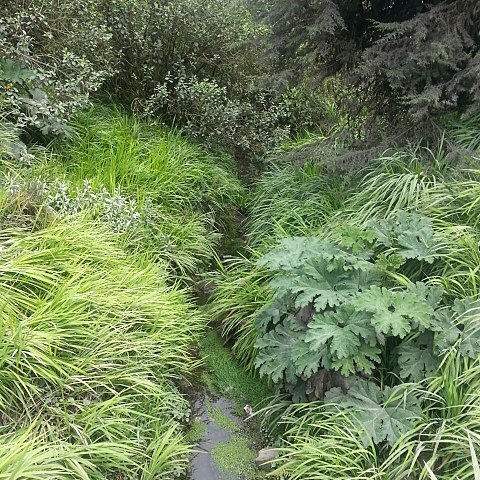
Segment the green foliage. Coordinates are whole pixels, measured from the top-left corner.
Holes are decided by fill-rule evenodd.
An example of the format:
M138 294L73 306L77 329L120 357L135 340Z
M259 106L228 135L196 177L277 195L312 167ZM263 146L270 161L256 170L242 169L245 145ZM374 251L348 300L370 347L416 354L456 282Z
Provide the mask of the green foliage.
M326 394L325 401L333 403L346 411L346 415L353 415L363 427L366 434L365 441L366 447L371 440L376 444L386 441L393 446L401 435L411 430L415 423L421 416L421 409L417 399L400 387L393 388L385 387L383 390L372 382L368 382L362 379L355 379L348 386L348 393L344 394L339 388L332 389Z
M116 58L111 41L111 34L102 10L102 0L62 1L34 1L26 3L18 1L11 2L3 7L2 26L0 34L1 51L0 56L0 80L3 98L11 120L19 126L37 129L44 135L68 133L67 122L78 110L88 105L89 95L100 87L104 80L114 73Z
M189 143L179 134L145 124L128 116L117 110L97 108L81 115L77 122L77 134L67 142L55 144L55 155L36 165L33 172L27 174L34 179L30 183L37 185L37 200L61 216L70 215L82 211L109 224L114 231L122 233L131 250L151 253L153 257L168 261L172 271L182 275L200 271L214 258L216 246L220 243L222 233L229 231L237 208L242 205L244 192L242 185L228 168L229 159L225 157L218 158ZM42 184L38 185L38 178L44 179ZM220 167L219 160L227 164Z
M184 437L185 442L190 443L197 443L201 441L205 437L207 430L205 423L199 418L195 418L189 428Z
M171 94L167 86L157 92L155 97L150 99L146 108L149 115L161 113L180 122L186 134L210 146L223 148L241 158L249 155L264 154L287 139L290 133L288 124L284 126L286 119L278 99L271 100L272 92L260 91L251 88L235 98L229 95L227 87L219 85L218 80L202 80L195 77L186 79L182 78L176 80Z
M215 288L210 302L208 306L208 312L214 321L220 322L223 337L233 342L232 349L236 358L250 370L254 370L254 361L257 350L255 346L257 338L257 333L254 327L254 321L259 311L270 298L270 292L265 284L269 274L257 266L255 261L256 255L254 251L251 258L243 257L227 259L222 265L220 270L215 273Z
M474 480L476 472L475 453L480 448L479 435L478 361L471 363L465 359L455 349L446 358L434 376L420 392L424 399L424 413L417 426L404 435L392 448L382 465L382 472L395 478L406 479L413 475L417 478L447 479L456 477Z
M283 237L301 235L321 228L335 211L341 208L343 201L343 190L345 182L328 174L320 163L308 162L301 166L295 165L280 167L274 167L257 181L250 207L250 215L247 227L250 245L259 246L263 243L271 244Z
M246 349L261 373L269 377L284 395L259 413L277 437L282 452L273 474L283 478L429 479L475 478L480 432L478 425L478 293L478 173L476 169L475 116L470 123L460 124L444 137L459 139L461 149L443 139L436 149L416 147L383 154L366 168L350 178L337 209L324 216L322 195L328 196L328 190L320 190L319 201L304 211L283 230L272 225L281 197L301 189L291 175L270 174L273 188L261 185L254 203L271 206L258 225L262 238L257 244L252 237L246 259L229 261L235 266L220 279L219 290L227 299L213 298L218 318L223 318L231 336L240 331L243 340L257 338L255 346ZM320 217L317 225L303 228L302 219ZM292 400L324 399L320 402L291 405ZM279 246L272 247L274 240L282 239Z
M424 212L426 206L433 203L432 197L434 191L444 180L448 165L442 153L440 144L437 151L417 147L394 152L388 151L381 155L360 173L360 187L353 192L346 203L347 210L351 213L351 222L364 224L373 218L378 220L396 215L399 209L411 212Z
M478 26L480 10L476 0L447 1L435 0L429 3L418 0L383 2L371 2L331 0L296 2L276 0L270 2L266 19L272 30L270 41L275 70L274 80L290 86L305 83L305 78L317 86L320 79L342 72L345 84L356 86L356 98L352 98L350 109L353 117L366 104L371 116L388 113L396 124L407 110L417 120L430 115L478 105Z
M367 435L363 426L355 416L346 414L343 409L329 408L316 402L305 404L291 405L281 417L280 422L285 428L284 440L282 444L281 455L273 475L282 476L296 480L302 480L306 478L314 480L329 480L336 478L343 480L375 478L378 473L379 459L373 442L365 444L362 437Z
M257 342L258 353L256 363L261 374L267 374L275 382L288 387L307 380L306 391L312 393L308 383L313 381L323 369L337 371L346 376L354 374L371 374L380 368L398 368L394 365L385 364L384 353L397 344L401 345L398 366L401 375L419 377L411 369L406 351L414 346L409 337L416 333L438 331L436 337L441 338L440 317L435 314L442 296L442 290L419 283L400 287L389 281L375 263L374 247L385 253L385 238L380 236L374 243L374 230L365 232L363 239L367 242L361 250L351 234L347 234L346 245L358 249L356 255L347 247L314 237L285 239L278 247L260 259L259 264L269 269L274 276L269 283L273 296L256 318L256 326L260 336ZM416 262L424 258L424 248L415 248L405 251L400 236L400 246L395 253L406 260L414 257ZM399 225L421 224L427 229L420 218L400 212L399 221L390 223L391 231L398 231ZM433 346L431 342L425 355L434 355ZM357 231L356 240L362 238Z
M190 342L201 331L203 320L186 301L183 292L166 286L166 279L157 266L137 256L126 254L117 244L108 229L80 218L70 218L68 222L56 222L33 233L28 228L2 229L2 250L1 286L2 308L2 379L0 391L0 403L4 417L0 434L3 451L9 460L1 463L2 475L14 478L38 478L39 472L48 472L50 478L102 478L134 473L147 478L175 476L185 468L187 448L182 441L180 425L188 413L188 406L173 383L190 371L195 362L189 355Z
M480 114L477 112L470 115L466 115L460 118L456 118L449 122L449 133L451 137L457 145L467 150L474 152L478 151L480 148L480 136L479 132L480 118Z
M256 452L252 449L248 438L240 436L233 436L228 442L218 445L212 449L212 458L222 471L228 474L237 475L250 480L261 478L256 471L254 461L256 457Z
M119 54L120 67L116 76L106 85L110 93L114 92L124 105L132 106L139 115L158 116L181 125L188 134L212 146L225 148L242 158L246 155L261 154L282 141L289 132L280 93L260 86L266 69L261 59L262 43L267 29L254 20L243 2L236 0L170 0L163 2L119 1L108 3L105 11L113 36L112 43Z

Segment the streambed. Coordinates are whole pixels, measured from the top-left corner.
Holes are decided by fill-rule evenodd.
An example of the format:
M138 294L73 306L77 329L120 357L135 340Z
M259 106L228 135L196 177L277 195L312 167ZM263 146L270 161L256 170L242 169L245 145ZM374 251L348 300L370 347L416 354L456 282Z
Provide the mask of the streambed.
M204 425L203 436L196 445L197 453L194 453L191 459L191 463L190 480L237 480L242 477L237 474L239 473L230 472L218 463L212 455L212 450L215 454L215 449L226 444L233 439L237 432L243 428L243 419L237 416L232 413L233 403L224 397L215 398L203 393L194 403L193 408L194 422L200 422ZM231 426L226 422L219 421L222 415L231 422Z
M223 345L219 336L212 332L205 337L200 348L202 356L205 360L204 370L195 377L202 382L190 390L192 396L190 400L192 412L190 427L186 434L186 440L195 447L190 459L190 467L187 480L260 480L265 478L265 472L257 468L255 461L259 450L265 446L265 441L260 431L258 421L251 420L244 408L248 402L254 404L271 393L259 379L252 376L241 367L232 356L230 350Z

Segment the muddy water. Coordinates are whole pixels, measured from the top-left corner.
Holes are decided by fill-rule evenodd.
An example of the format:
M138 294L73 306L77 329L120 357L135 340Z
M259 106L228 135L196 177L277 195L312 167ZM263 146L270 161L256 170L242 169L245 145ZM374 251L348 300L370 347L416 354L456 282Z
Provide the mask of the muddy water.
M229 441L234 435L234 433L217 424L212 417L211 412L215 410L219 411L230 420L238 424L241 429L243 425L243 420L232 413L233 403L224 397L216 398L212 397L207 394L203 394L193 403L193 412L194 416L202 421L206 428L206 432L203 439L197 444L196 449L197 453L194 453L191 459L191 468L189 478L191 480L239 480L238 475L234 475L223 472L216 464L213 460L211 455L212 449L218 445Z

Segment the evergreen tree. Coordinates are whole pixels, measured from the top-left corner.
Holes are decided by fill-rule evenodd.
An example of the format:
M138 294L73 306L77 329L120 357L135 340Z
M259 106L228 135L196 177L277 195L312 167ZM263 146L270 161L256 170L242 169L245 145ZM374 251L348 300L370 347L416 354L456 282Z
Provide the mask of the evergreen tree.
M395 111L401 108L420 118L454 109L463 110L480 106L480 3L476 0L434 0L428 3L423 0L273 0L266 18L272 27L272 53L275 61L277 84L289 86L306 80L314 83L341 71L345 80L364 94L363 99L368 99L376 104L376 109Z

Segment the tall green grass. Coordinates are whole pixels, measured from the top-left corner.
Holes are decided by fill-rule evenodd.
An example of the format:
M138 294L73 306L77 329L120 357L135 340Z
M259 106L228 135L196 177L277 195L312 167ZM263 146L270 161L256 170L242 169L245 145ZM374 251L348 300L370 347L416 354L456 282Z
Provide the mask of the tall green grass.
M118 244L111 231L100 224L70 217L67 221L55 221L49 226L32 231L26 228L3 229L0 236L0 313L2 320L0 351L0 404L1 408L0 447L0 478L19 479L38 479L171 478L185 468L188 448L183 442L179 426L188 413L188 405L175 385L197 363L190 355L190 345L202 329L203 321L188 303L183 292L174 287L167 287L163 269L141 256L128 255Z
M55 173L64 174L73 182L89 179L113 192L120 189L134 196L139 202L147 200L170 210L176 210L188 207L201 211L222 214L242 201L244 192L240 183L233 174L232 161L226 156L209 153L185 139L176 130L167 130L158 126L148 125L114 108L97 107L79 115L74 125L76 133L69 143L62 142L57 146L58 162L49 162L49 166Z
M254 264L257 258L255 251L251 251L249 257L230 258L223 262L214 276L216 286L208 310L209 314L213 320L219 323L222 335L226 339L232 341L232 350L236 358L248 369L253 371L256 352L255 344L257 339L257 333L254 326L254 321L258 312L269 299L271 294L266 286L266 282L269 277L269 273Z
M307 234L323 227L334 213L342 207L344 196L345 180L341 178L336 178L326 173L324 167L314 162L308 162L303 165L290 165L285 167L275 168L263 175L256 184L250 206L250 215L247 227L249 242L252 246L258 247L265 242L270 245L282 237Z
M96 107L79 115L75 124L75 133L71 139L52 144L53 155L37 163L34 169L28 172L28 177L40 178L47 183L58 182L61 186L60 197L72 197L83 195L85 182L89 185L88 195L99 196L103 189L114 198L123 197L124 202L133 202L138 212L145 212L147 218L139 228L129 230L127 237L133 249L151 253L154 257L167 261L171 267L171 273L183 276L201 271L211 262L222 243L222 236L234 229L236 211L244 204L245 189L233 173L233 167L229 157L208 152L184 139L179 132L144 123L114 108Z

